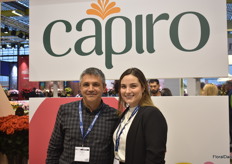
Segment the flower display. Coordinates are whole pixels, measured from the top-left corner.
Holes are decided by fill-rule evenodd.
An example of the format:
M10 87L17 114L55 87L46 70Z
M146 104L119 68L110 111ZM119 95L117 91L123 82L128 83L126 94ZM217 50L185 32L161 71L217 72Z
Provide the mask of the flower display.
M24 113L27 115L29 112L29 105L28 101L10 101L11 106L12 106L14 111L17 111L15 110L19 107L22 107L24 109Z
M17 90L8 90L8 95L12 95L10 96L14 95L18 95L19 93L19 91Z
M65 88L65 91L67 96L71 96L72 90L70 87L66 87L68 88Z
M13 109L17 109L18 107L22 107L24 105L21 103L16 102L18 101L10 101L10 103L13 108Z
M21 103L23 104L22 108L24 109L24 112L26 115L29 114L29 104L30 103L26 102Z
M28 130L29 128L28 116L20 116L14 115L10 115L8 116L0 117L0 132L3 132L7 134L7 135L14 134L15 131Z
M22 89L21 93L22 91L22 95L25 99L29 99L29 95L31 91L31 89L23 88L25 89Z
M28 89L24 88L23 90L22 88L22 93L30 93L31 91L31 89Z
M66 88L65 89L66 93L71 93L72 91L73 90L69 87L68 87Z
M29 125L29 120L28 116L22 116L12 115L8 115L10 116L0 117L0 151L2 154L6 154L9 157L19 156L18 155L28 158L28 145Z

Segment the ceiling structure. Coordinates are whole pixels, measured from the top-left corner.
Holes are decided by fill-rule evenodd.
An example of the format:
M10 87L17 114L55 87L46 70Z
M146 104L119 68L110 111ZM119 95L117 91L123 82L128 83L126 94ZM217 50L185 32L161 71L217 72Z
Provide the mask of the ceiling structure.
M0 45L11 44L29 44L29 0L0 0L1 4L1 41ZM232 0L227 0L227 21L228 31L232 31ZM228 37L232 39L232 34L228 33ZM10 31L7 33L5 32Z
M1 45L12 44L10 45L29 44L29 0L13 0L15 1L9 0L0 0L1 4Z

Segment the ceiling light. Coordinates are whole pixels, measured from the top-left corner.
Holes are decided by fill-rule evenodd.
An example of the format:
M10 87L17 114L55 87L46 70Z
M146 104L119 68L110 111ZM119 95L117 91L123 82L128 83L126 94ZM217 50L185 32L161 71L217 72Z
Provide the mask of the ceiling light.
M23 15L15 10L13 10L12 13L18 16L23 16Z
M9 28L7 27L4 28L4 33L9 33Z

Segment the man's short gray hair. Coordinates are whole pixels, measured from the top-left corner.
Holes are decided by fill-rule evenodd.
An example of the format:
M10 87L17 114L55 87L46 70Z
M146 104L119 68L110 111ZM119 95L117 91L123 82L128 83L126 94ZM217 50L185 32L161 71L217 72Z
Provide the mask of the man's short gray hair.
M94 67L89 67L91 68L88 68L82 72L81 77L80 75L80 80L81 82L84 75L94 75L100 77L104 85L105 83L105 76L103 72L99 69Z

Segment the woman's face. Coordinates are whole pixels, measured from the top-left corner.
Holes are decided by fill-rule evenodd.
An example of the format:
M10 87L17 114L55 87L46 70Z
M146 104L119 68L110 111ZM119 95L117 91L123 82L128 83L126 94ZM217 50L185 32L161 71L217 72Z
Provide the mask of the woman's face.
M144 91L144 89L141 85L137 77L136 77L132 75L125 75L121 81L120 92L121 98L131 107L136 107L141 99Z

